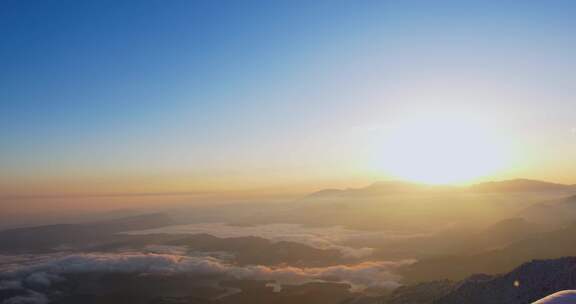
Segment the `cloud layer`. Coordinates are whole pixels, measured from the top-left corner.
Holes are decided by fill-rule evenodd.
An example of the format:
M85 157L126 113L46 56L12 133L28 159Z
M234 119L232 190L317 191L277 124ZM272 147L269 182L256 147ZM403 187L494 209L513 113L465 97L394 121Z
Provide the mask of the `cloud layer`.
M397 234L389 232L375 231L360 231L345 228L341 226L319 227L308 227L297 224L272 224L252 226L233 226L222 223L196 223L198 224L177 225L154 229L131 232L129 234L143 234L158 233L181 234L208 234L222 238L254 236L263 238L274 241L287 241L301 243L313 247L321 249L336 249L340 251L343 257L350 258L365 258L372 255L373 249L368 247L354 248L346 245L349 241L370 239L372 240L397 238L406 237L412 237L415 235Z
M299 284L314 281L335 281L347 283L358 290L370 287L391 288L399 286L399 277L393 272L399 267L408 263L408 261L388 262L365 262L352 265L341 265L325 267L305 268L287 266L283 267L271 267L258 265L244 266L233 265L212 257L202 256L189 256L170 254L129 253L88 253L38 258L34 256L33 261L19 264L4 264L0 278L0 289L17 289L26 292L3 303L8 304L28 303L39 304L47 303L47 297L38 292L57 282L64 280L62 275L70 273L99 272L141 273L154 274L174 274L183 273L197 275L220 275L238 279L274 280L280 284Z

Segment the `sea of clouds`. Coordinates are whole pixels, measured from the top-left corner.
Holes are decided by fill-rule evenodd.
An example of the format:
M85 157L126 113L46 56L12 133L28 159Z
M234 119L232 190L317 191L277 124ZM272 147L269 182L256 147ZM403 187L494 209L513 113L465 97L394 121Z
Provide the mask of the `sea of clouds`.
M280 284L298 284L317 281L336 281L350 284L354 290L360 290L371 287L378 288L394 288L399 286L400 277L394 272L397 268L412 262L410 261L379 261L365 262L348 265L339 265L324 267L294 267L290 266L272 267L259 265L241 266L231 264L218 258L207 256L195 256L175 254L166 254L131 252L133 253L96 253L29 256L25 259L21 256L0 256L0 290L21 290L21 293L3 302L3 304L44 304L49 302L48 296L41 292L53 284L65 280L64 274L79 273L96 273L109 272L143 274L164 274L218 275L236 279L272 280Z
M315 248L324 249L338 249L344 258L367 258L373 254L374 249L369 247L356 248L347 245L350 241L367 240L382 240L400 238L419 237L421 234L404 234L396 232L384 231L363 231L350 229L340 226L318 227L311 227L298 224L287 224L279 223L262 225L246 226L237 226L224 223L194 223L196 224L177 225L160 228L128 232L130 234L150 234L157 233L180 234L209 234L220 238L243 237L253 236L275 241L285 241L301 243Z

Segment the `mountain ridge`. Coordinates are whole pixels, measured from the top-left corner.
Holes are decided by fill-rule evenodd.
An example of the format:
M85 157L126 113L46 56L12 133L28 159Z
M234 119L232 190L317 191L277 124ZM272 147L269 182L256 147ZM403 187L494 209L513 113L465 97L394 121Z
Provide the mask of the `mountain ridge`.
M554 259L540 260L532 260L521 265L506 273L492 275L476 274L459 281L444 280L427 282L401 287L382 300L383 304L455 304L459 303L476 304L494 303L523 304L531 303L559 291L576 288L576 257L571 256Z
M334 188L323 189L312 193L306 196L308 198L317 198L341 196L351 196L355 195L364 196L429 191L467 191L483 193L500 193L523 192L554 192L552 191L565 192L576 191L576 184L564 184L538 180L521 178L513 179L483 182L465 186L441 185L435 185L394 180L388 181L378 181L364 187L340 189Z

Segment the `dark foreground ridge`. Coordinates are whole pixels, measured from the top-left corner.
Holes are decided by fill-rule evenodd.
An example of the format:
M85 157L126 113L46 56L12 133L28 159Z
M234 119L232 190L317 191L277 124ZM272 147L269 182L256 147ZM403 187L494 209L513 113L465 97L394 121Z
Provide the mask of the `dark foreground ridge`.
M448 280L424 283L402 287L394 292L388 297L381 300L386 304L458 304L462 303L473 304L498 303L515 304L525 304L533 302L559 291L576 288L576 257L565 257L551 260L535 260L521 265L509 273L498 275L474 275L464 280L456 282Z

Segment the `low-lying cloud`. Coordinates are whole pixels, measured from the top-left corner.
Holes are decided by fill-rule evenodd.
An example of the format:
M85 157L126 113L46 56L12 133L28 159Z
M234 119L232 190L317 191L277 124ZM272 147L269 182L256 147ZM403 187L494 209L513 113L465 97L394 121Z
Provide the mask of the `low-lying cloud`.
M371 256L374 250L368 247L356 248L346 245L347 243L355 240L378 239L387 239L403 237L413 237L414 235L395 234L390 232L376 231L363 231L348 229L341 226L319 227L309 227L297 224L273 224L250 226L234 226L223 223L195 223L197 224L178 225L146 230L129 232L131 234L145 234L158 233L181 234L209 234L220 238L243 237L252 236L259 237L274 241L285 241L301 243L315 248L324 249L338 249L344 258L365 258Z
M170 254L130 253L88 253L61 256L45 257L38 262L4 265L0 279L0 289L11 289L22 290L24 293L5 301L4 304L16 304L20 303L41 304L47 303L47 297L39 292L57 282L65 280L62 275L71 273L104 272L163 274L220 275L231 278L242 279L273 280L280 284L299 284L316 281L335 281L350 284L354 289L359 290L370 287L385 288L394 288L398 286L400 277L395 273L396 268L406 265L409 261L388 261L366 262L349 265L340 265L325 267L313 267L309 268L288 266L278 267L271 267L259 265L241 266L230 264L216 258L205 256L190 256Z

